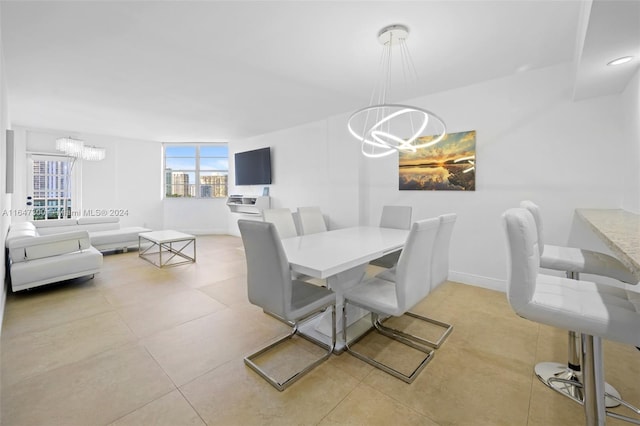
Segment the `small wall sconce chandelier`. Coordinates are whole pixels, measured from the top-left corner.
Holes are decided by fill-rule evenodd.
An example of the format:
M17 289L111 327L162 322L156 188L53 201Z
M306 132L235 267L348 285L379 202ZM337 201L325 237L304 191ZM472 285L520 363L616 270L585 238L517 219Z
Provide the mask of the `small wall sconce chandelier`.
M67 137L63 138L56 139L56 150L63 152L67 155L76 158L82 158L83 160L94 161L99 161L104 160L106 156L106 152L105 148L85 145L83 140L71 138L72 137Z
M370 105L354 112L348 120L348 131L360 142L363 155L374 158L387 156L397 151L415 152L419 149L437 144L446 134L446 126L442 119L431 112L415 106L387 103L390 94L392 47L398 45L404 76L417 76L410 54L405 42L409 34L408 26L399 24L387 26L378 32L378 40L384 47L380 63L380 76L377 84L374 88L371 97ZM422 142L419 138L424 135L436 135L428 142Z

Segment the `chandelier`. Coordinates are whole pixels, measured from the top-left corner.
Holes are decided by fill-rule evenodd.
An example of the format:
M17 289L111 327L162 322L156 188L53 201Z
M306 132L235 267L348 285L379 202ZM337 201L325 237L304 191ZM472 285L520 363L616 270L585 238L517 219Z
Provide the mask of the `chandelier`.
M380 30L378 34L378 40L384 46L380 61L380 74L378 82L374 87L371 97L369 106L357 110L348 119L348 129L350 134L360 142L362 152L365 156L374 158L383 157L398 152L415 152L419 149L424 148L437 144L446 135L446 127L444 121L433 113L422 108L407 105L388 103L391 87L392 49L398 47L402 70L405 80L410 77L418 78L410 53L406 45L406 40L409 34L408 26L397 24L388 26ZM420 136L433 135L428 142L421 141Z
M56 139L56 150L63 152L70 157L79 158L90 161L99 161L104 160L106 153L105 148L85 145L83 140L68 137L63 138Z

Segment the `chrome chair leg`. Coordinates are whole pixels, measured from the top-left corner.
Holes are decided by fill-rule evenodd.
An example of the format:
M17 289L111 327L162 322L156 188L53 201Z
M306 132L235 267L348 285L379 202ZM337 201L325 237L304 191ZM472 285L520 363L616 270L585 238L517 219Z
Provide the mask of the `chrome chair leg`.
M326 360L332 353L335 346L336 338L336 310L335 305L330 305L332 312L332 341L330 345L321 342L314 339L313 340L307 339L327 350L326 354L285 379L280 381L273 377L256 363L255 359L282 343L290 339L298 333L298 324L313 315L328 308L328 306L324 306L302 319L294 323L291 333L283 337L254 353L244 358L245 364L257 373L275 388L282 391L298 380L314 368ZM301 334L300 337L307 337Z
M279 315L272 312L266 311L268 310L263 309L263 313L264 313L278 320L279 321L284 323L292 327L294 326L294 323L285 319Z
M377 314L371 312L374 328L370 331L374 330L385 336L418 350L426 354L415 369L408 375L404 374L390 366L376 360L355 350L351 345L356 343L369 333L368 332L357 338L350 342L347 336L347 300L345 299L343 306L342 316L343 330L342 330L345 343L345 350L357 358L409 384L413 382L418 375L431 360L434 355L434 350L428 349L413 342L413 341L402 336L385 330L386 327L382 328L378 328L375 324L379 324L379 318Z
M374 322L374 327L385 330L386 332L391 333L416 342L420 344L425 345L434 349L438 349L451 333L453 329L452 325L436 320L410 312L406 312L406 315L440 327L445 328L445 330L435 342L430 340L395 329L384 325L385 320Z
M605 425L605 416L607 416L628 422L633 424L640 425L640 419L627 416L606 410L606 401L610 399L632 411L636 414L640 414L640 409L616 396L609 394L606 390L604 378L604 370L601 338L599 337L581 334L581 351L582 365L584 369L581 383L571 379L551 378L550 380L553 384L552 389L584 405L586 422L587 426ZM562 384L577 388L582 398L578 399L560 390Z
M539 380L546 385L561 394L581 404L583 403L583 389L581 384L582 378L579 347L580 345L580 339L575 332L571 331L568 334L568 360L567 364L563 364L552 362L542 362L535 365L534 371ZM606 398L605 403L607 408L612 408L620 405L621 396L617 390L608 383L605 382L605 386Z
M599 426L605 424L606 411L604 403L604 375L602 365L603 358L601 340L599 337L582 334L582 358L584 370L583 381L585 390L584 397L584 407L587 426Z

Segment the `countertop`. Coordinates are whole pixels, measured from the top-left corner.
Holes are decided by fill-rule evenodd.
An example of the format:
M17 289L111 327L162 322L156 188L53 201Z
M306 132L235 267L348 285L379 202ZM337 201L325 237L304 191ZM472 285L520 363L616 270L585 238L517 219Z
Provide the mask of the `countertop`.
M618 257L622 263L630 269L640 282L640 215L621 209L576 209L576 213L581 217Z

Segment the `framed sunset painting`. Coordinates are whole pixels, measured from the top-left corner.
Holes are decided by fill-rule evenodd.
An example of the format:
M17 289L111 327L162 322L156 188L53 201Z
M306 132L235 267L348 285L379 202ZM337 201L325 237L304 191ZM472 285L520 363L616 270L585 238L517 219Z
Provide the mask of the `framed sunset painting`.
M442 140L435 145L412 152L399 152L399 190L442 190L475 191L475 158L476 130L470 131L446 134ZM419 137L420 143L427 143L435 137L432 136Z

